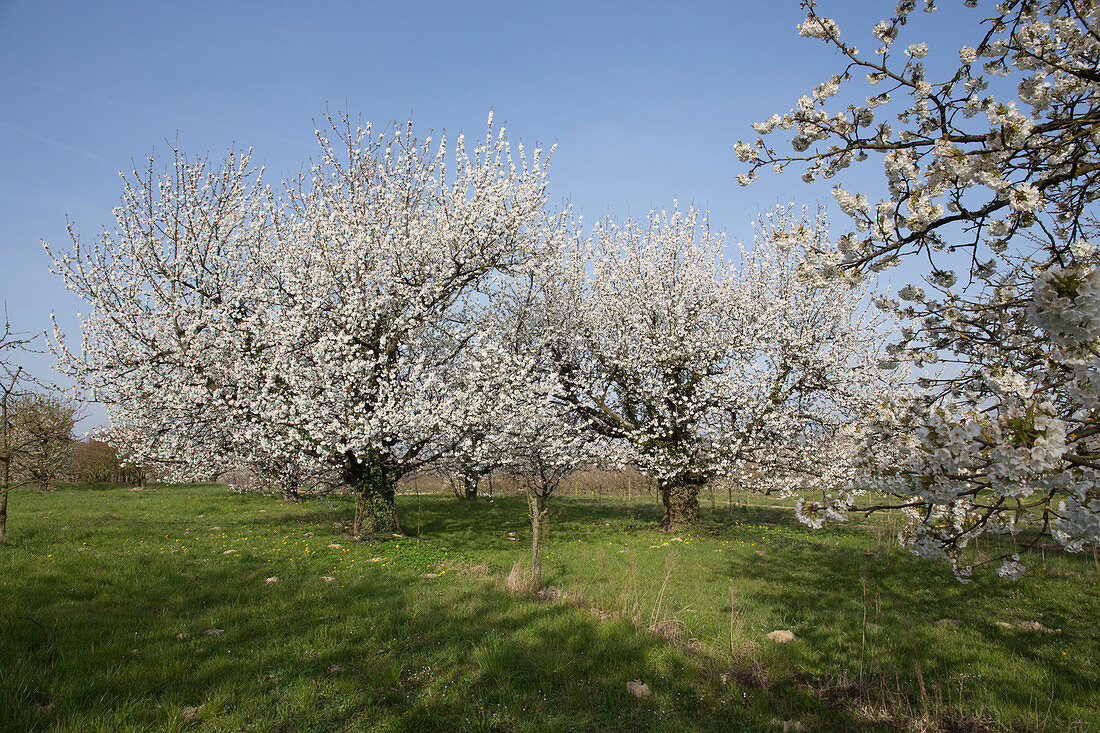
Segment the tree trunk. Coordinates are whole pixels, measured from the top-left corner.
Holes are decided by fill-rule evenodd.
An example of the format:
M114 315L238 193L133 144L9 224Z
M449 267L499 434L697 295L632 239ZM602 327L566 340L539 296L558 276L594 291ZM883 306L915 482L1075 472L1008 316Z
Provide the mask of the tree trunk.
M664 516L659 524L659 529L667 532L696 522L698 518L698 497L701 485L689 477L678 477L671 480L661 482L659 486L660 497L665 510Z
M532 523L532 585L531 590L536 592L542 589L542 577L541 554L542 547L545 543L547 510L547 498L532 494L528 494L530 514Z
M2 483L0 483L0 543L5 539L6 531L8 497L10 486L7 466L5 466L4 474L2 478Z
M349 451L346 455L343 476L355 496L355 513L353 522L352 535L357 538L377 534L399 533L401 529L394 505L397 483L401 475L398 468L379 450L368 450L359 458Z
M478 494L478 490L479 476L467 474L469 473L455 471L447 475L447 481L451 486L453 492L460 501L476 501Z
M396 515L393 495L388 496L369 490L364 490L360 487L354 487L355 501L355 513L353 522L352 535L357 539L366 536L400 533L401 527Z
M0 448L3 465L2 474L0 474L0 541L4 541L6 530L8 496L11 480L11 466L12 458L10 444L10 434L8 422L8 402L10 391L5 389L2 395L2 406L0 406Z
M285 502L297 502L301 501L301 496L299 492L300 484L298 478L283 477L279 485L281 500Z

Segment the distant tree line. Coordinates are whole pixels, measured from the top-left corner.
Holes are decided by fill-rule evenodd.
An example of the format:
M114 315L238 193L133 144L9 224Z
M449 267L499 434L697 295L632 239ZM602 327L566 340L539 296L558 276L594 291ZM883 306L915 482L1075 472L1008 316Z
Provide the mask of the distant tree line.
M144 484L148 476L145 468L128 464L121 459L116 449L104 441L89 436L71 443L70 458L71 463L69 473L74 483L87 484L105 484L134 486Z

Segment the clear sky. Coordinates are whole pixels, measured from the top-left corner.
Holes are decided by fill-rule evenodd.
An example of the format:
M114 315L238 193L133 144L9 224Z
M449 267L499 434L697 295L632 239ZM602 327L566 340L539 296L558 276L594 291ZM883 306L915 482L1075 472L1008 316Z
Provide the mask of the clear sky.
M329 106L378 122L413 119L417 128L482 133L488 109L507 124L510 139L559 144L551 174L553 199L570 199L588 220L604 214L639 215L677 199L709 207L713 222L735 241L750 237L754 214L788 200L812 206L830 200L829 185L806 186L794 173L765 177L748 189L737 187L733 142L754 137L749 124L790 108L799 96L839 68L839 59L820 42L799 38L795 26L804 16L796 0L703 2L417 2L148 2L0 1L0 295L16 328L34 331L48 327L51 310L76 341L79 304L50 273L40 241L66 244L66 216L87 240L107 225L121 189L117 172L173 140L185 151L218 156L231 146L251 147L272 173L298 172L315 153L314 120ZM825 0L821 11L838 19L846 35L872 50L869 28L892 8L892 3L861 0ZM965 42L950 18L966 12L953 7L932 17L927 34L915 36L952 55ZM48 377L47 359L39 358L32 366ZM878 181L877 165L861 174ZM94 408L86 427L103 418ZM846 223L835 217L835 232Z

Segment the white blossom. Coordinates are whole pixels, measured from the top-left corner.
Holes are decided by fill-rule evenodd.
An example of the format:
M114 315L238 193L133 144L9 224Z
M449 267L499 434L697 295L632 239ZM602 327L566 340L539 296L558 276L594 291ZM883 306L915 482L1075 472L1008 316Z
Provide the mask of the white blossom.
M804 22L798 25L797 29L802 36L816 38L836 37L839 36L839 28L835 21L829 18L817 16L808 16Z
M853 163L880 153L887 192L879 202L837 185L836 198L854 230L842 237L841 261L820 263L821 278L843 279L913 261L928 262L923 278L927 292L913 284L898 289L905 305L883 296L876 301L909 320L889 355L922 367L948 359L952 370L921 377L930 393L899 416L897 455L866 455L869 482L892 499L885 504L914 508L904 540L919 555L950 561L962 581L974 571L963 551L975 536L1004 527L1048 533L1070 550L1097 545L1100 539L1094 468L1100 430L1100 319L1095 172L1100 164L1100 137L1093 122L1100 110L1100 84L1095 69L1100 49L1096 8L1055 0L1008 2L987 8L989 17L974 17L974 43L961 47L956 68L923 65L927 43L909 42L904 56L891 54L892 44L906 31L914 3L899 3L894 16L875 25L872 32L882 45L871 59L836 37L821 38L841 55L841 68L854 79L860 71L871 85L889 82L890 109L877 93L849 99L801 96L793 109L756 132L773 136L792 129L788 155L760 140L748 170L800 168L812 178L838 176ZM861 134L862 109L890 110L895 119L872 135ZM817 18L817 3L809 3L806 24ZM1005 575L1023 569L1009 562ZM1015 100L996 96L1016 90ZM980 497L1001 497L991 504Z
M126 178L116 226L91 247L75 239L71 252L52 250L55 271L92 307L82 322L83 347L76 353L57 343L62 368L107 406L112 434L134 460L161 463L172 477L188 478L231 467L274 463L333 471L357 494L355 530L396 528L392 496L399 478L439 459L461 433L470 381L462 365L478 360L478 290L485 291L494 273L519 271L537 257L542 246L548 157L540 147L517 161L505 137L492 127L471 152L460 136L450 157L413 136L411 123L379 131L330 118L331 131L318 136L322 154L302 181L287 181L281 194L267 187L247 156L230 154L221 165L176 154L172 167L158 176L151 159L146 173Z
M923 42L921 43L909 45L905 54L911 58L917 59L924 58L927 54L929 49L928 44Z

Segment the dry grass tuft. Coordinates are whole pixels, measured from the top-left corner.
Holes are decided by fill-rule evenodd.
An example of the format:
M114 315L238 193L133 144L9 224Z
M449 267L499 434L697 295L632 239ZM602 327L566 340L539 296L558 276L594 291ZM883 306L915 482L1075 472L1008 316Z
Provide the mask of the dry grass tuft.
M721 682L726 685L733 684L742 689L766 689L770 683L766 668L758 656L741 660L735 661L730 670L720 675Z
M657 621L650 626L649 630L669 642L676 643L681 643L684 639L684 627L682 623L678 618L672 617L667 617Z
M453 560L447 560L434 567L436 572L445 572L453 575L457 577L477 581L493 581L493 574L488 564L484 563L471 564Z
M962 713L948 706L937 696L929 712L924 712L925 702L911 699L899 689L892 690L884 685L879 687L869 678L862 683L843 674L828 680L810 680L807 684L817 697L831 707L848 710L859 721L873 725L910 733L1004 733L1007 729L993 718L981 713Z
M507 590L514 595L521 595L530 593L532 588L532 571L521 559L514 564L507 577L505 583Z
M550 601L558 601L563 599L563 593L556 586L546 586L537 591L535 595L539 600Z

